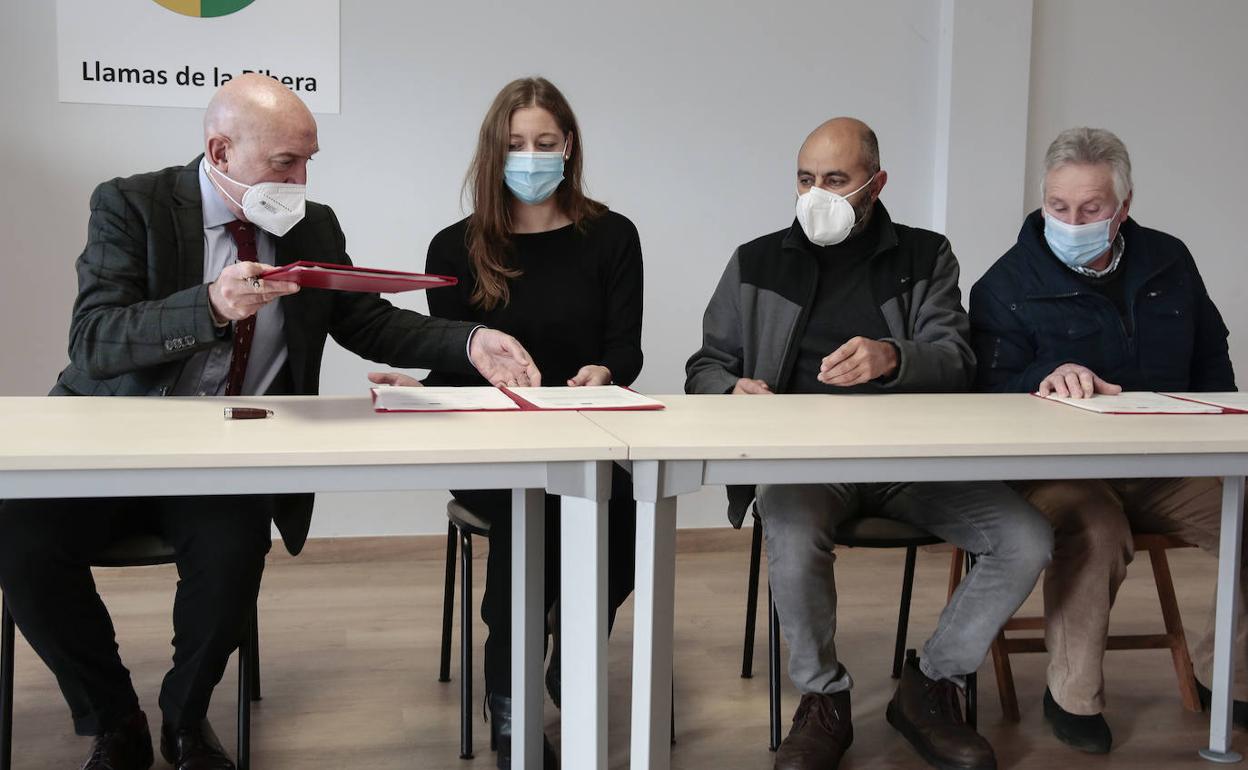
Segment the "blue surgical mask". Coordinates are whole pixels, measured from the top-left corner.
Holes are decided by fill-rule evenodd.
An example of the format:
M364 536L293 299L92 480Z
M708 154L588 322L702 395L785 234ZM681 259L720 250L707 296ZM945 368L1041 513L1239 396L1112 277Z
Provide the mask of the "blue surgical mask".
M1112 216L1106 219L1081 225L1070 225L1044 211L1046 241L1055 256L1068 266L1075 268L1087 267L1110 248L1110 233L1112 224L1121 210L1121 203Z
M540 204L549 198L556 190L564 177L564 152L512 152L508 153L504 169L504 180L510 191L522 202L532 205Z

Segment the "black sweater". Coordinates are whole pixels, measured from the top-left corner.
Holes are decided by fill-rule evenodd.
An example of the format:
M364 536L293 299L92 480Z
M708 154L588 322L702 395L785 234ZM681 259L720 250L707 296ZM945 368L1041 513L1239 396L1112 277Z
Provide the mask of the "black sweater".
M544 233L513 235L508 265L523 271L521 276L509 280L510 302L487 312L470 302L476 283L467 247L467 218L443 230L430 243L425 270L430 273L457 277L458 286L430 291L427 298L432 317L480 323L515 336L534 358L545 386L563 385L587 364L607 366L616 384L629 386L640 373L643 360L641 346L643 273L640 243L636 228L626 217L610 211L580 226L571 225ZM480 375L435 370L425 382L431 385L486 385Z

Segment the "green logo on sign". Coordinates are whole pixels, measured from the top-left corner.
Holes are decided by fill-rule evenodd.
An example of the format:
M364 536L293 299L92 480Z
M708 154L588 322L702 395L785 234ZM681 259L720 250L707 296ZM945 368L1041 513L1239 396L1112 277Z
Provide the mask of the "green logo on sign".
M172 11L191 17L217 17L232 14L250 5L255 0L153 0L158 4Z

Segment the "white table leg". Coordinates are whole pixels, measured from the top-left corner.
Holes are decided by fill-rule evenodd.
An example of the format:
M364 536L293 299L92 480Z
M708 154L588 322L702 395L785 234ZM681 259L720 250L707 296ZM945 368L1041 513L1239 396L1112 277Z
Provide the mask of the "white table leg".
M512 757L513 767L537 770L543 767L543 669L545 630L544 603L544 552L545 506L544 491L540 489L514 489L512 495L513 537L512 550Z
M637 502L636 582L634 600L634 628L631 766L635 770L669 770L671 757L670 724L672 704L672 683L675 561L676 497L664 497L655 502Z
M1224 478L1217 595L1214 656L1209 747L1198 752L1204 759L1219 763L1234 763L1242 760L1242 755L1232 750L1230 743L1233 669L1232 645L1236 632L1236 608L1239 584L1242 536L1242 515L1246 480L1240 476Z
M607 770L607 497L609 493L610 464L591 464L590 476L582 493L595 495L598 499L566 495L562 497L560 524L561 534L561 585L560 602L562 690L561 694L562 744L562 766L579 770Z

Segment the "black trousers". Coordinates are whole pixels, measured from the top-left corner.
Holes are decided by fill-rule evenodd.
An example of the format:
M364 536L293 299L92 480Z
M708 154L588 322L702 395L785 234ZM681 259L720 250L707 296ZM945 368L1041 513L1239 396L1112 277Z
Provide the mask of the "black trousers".
M491 693L509 697L511 693L511 560L512 538L511 492L507 490L484 490L466 491L452 490L452 496L490 523L490 530L485 589L480 613L489 630L484 649L484 671L487 690ZM613 624L616 611L634 589L636 507L633 498L631 475L614 465L608 520L608 594L609 624ZM545 608L548 613L558 597L560 581L560 497L547 494L545 509Z
M258 593L265 557L271 545L272 498L264 496L22 500L0 501L0 586L15 622L29 643L56 676L79 735L99 735L139 708L139 701L118 652L112 620L96 589L89 563L109 543L136 532L159 533L174 547L179 577L173 611L173 665L163 681L159 701L164 722L175 726L194 724L205 717L214 687L220 682L230 655L237 649Z

